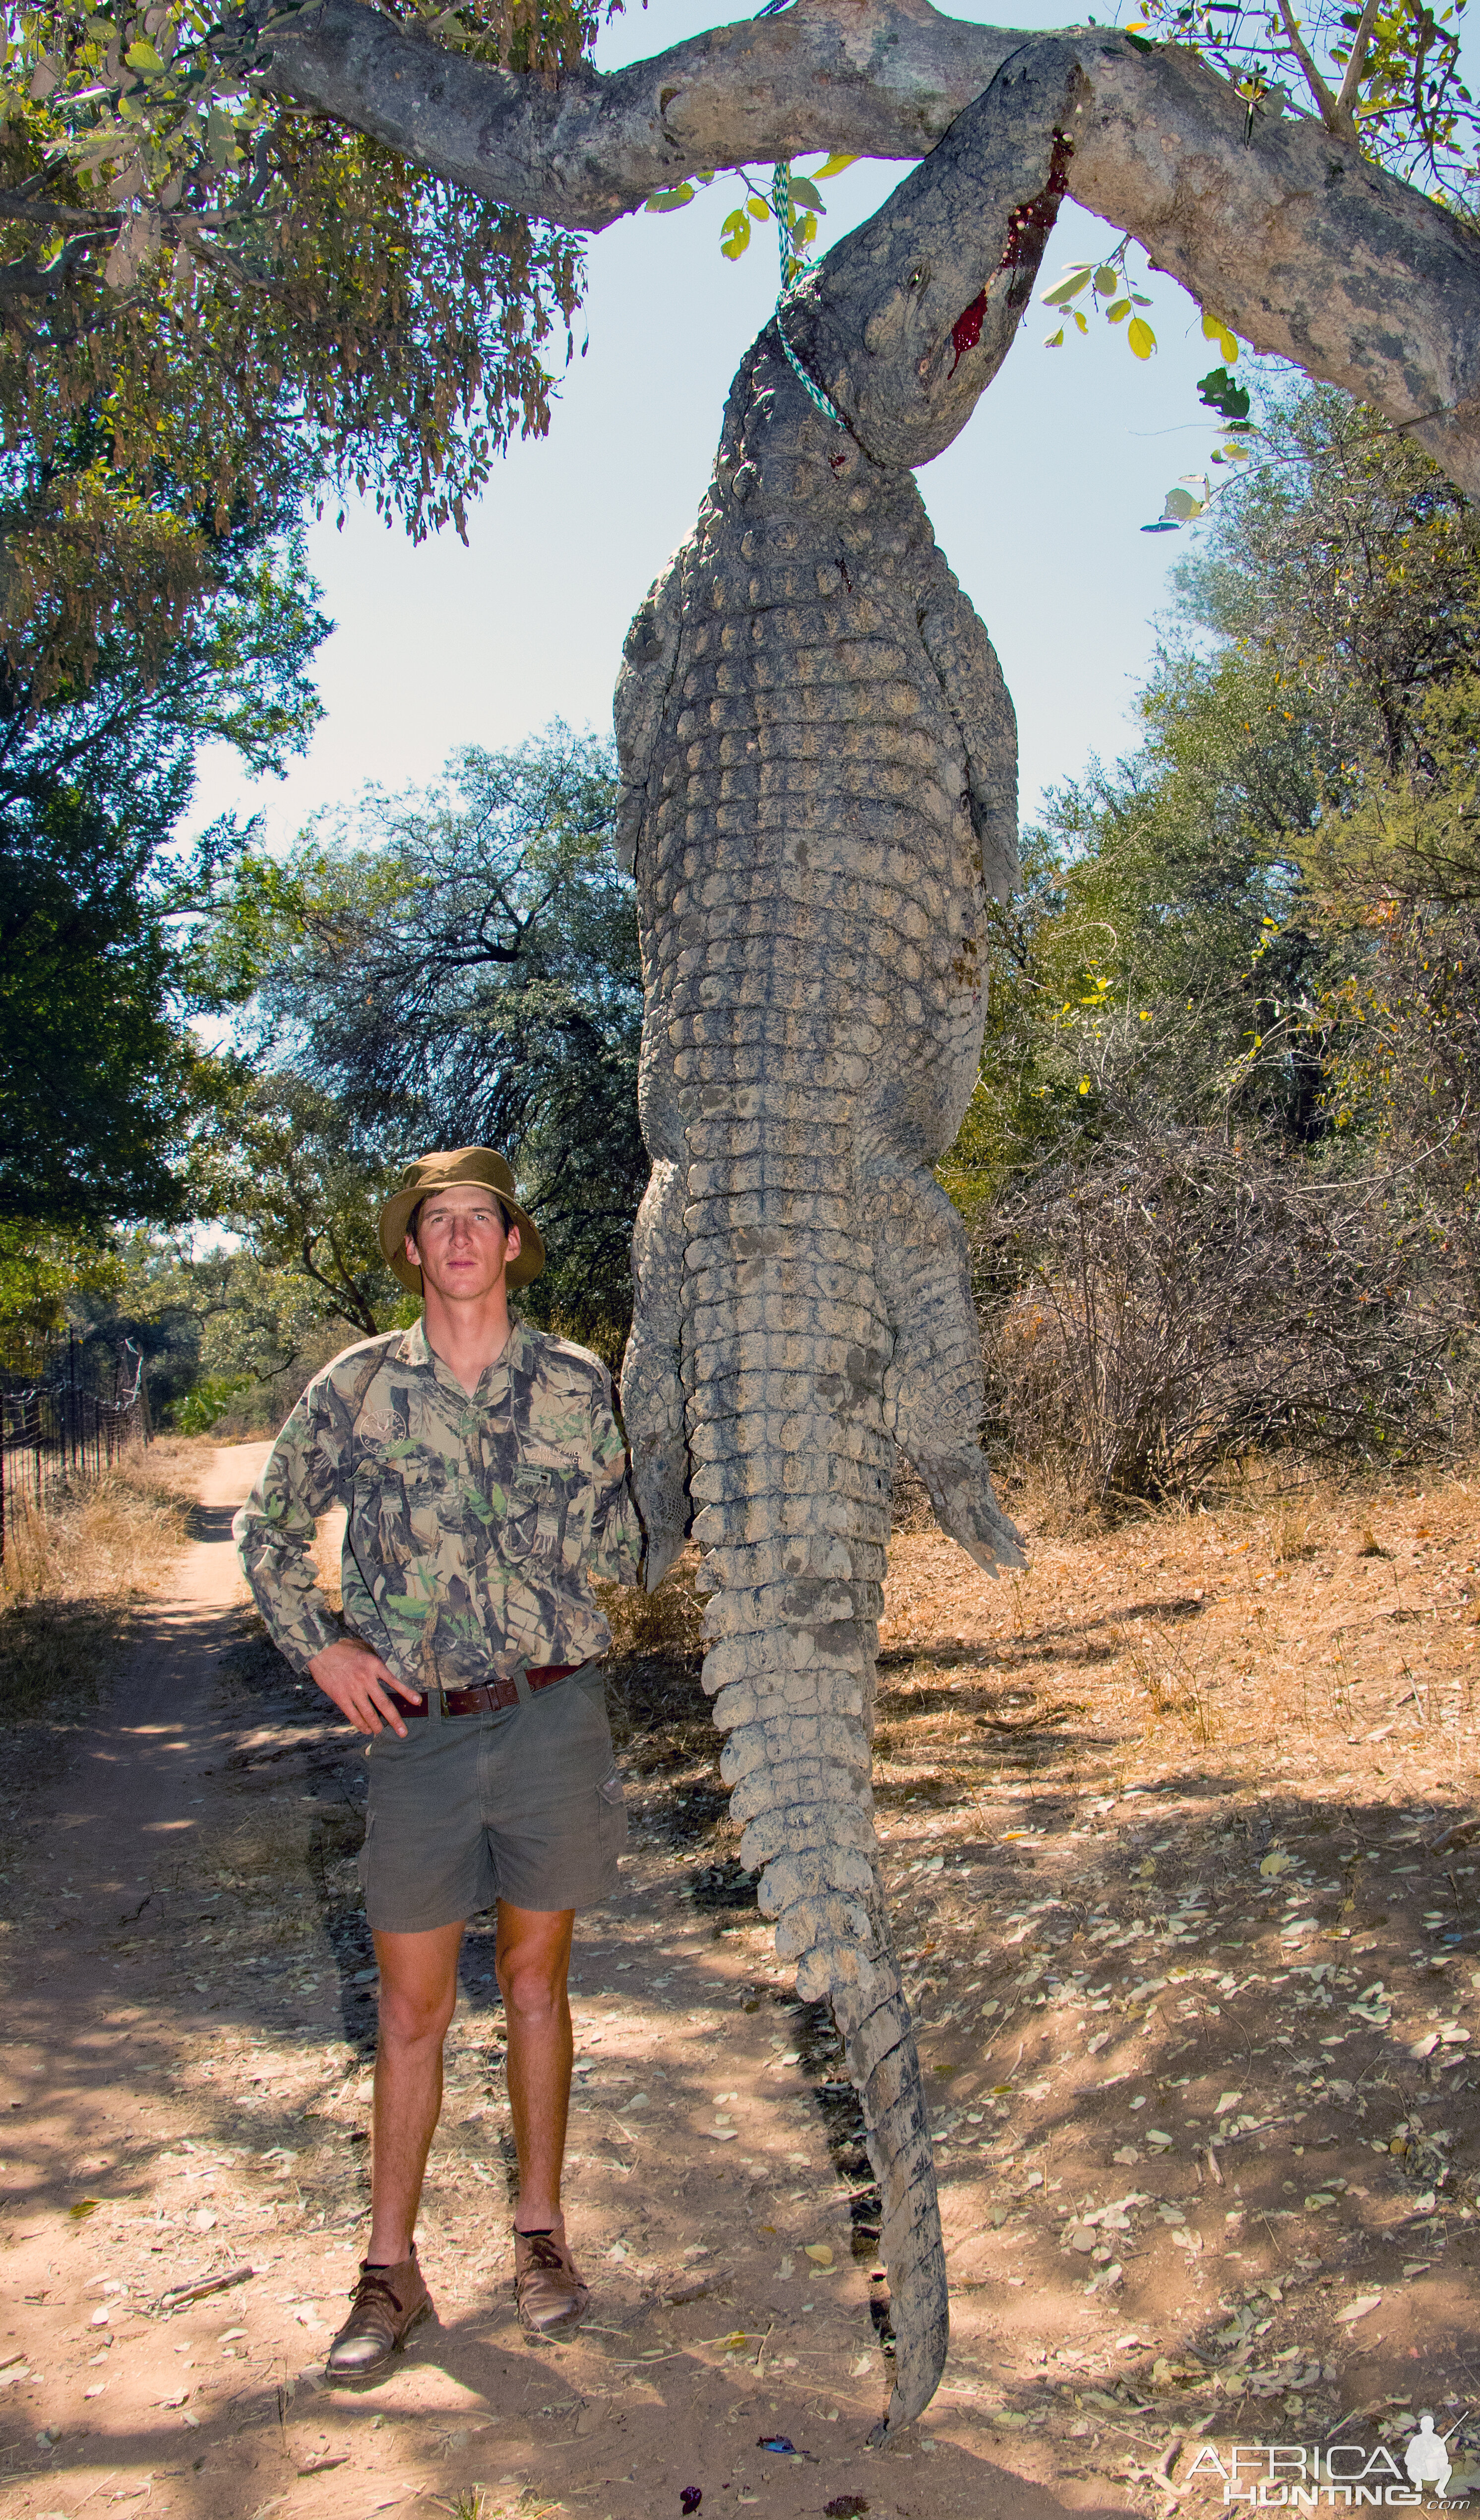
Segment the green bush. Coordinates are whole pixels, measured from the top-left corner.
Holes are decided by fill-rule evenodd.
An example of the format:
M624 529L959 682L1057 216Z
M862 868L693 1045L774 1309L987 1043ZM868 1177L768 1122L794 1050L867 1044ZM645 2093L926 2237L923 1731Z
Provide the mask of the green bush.
M171 1404L165 1413L168 1422L180 1434L193 1435L208 1432L227 1412L238 1395L249 1386L249 1377L211 1375L200 1380L180 1399Z

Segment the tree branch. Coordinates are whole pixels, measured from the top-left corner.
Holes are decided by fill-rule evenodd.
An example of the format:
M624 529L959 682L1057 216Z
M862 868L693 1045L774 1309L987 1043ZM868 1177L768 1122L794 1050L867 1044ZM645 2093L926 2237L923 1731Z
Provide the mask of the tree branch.
M1349 114L1353 114L1373 30L1383 0L1367 0L1353 39L1352 49L1336 103L1339 110Z
M321 0L263 40L255 83L369 133L474 193L568 227L601 230L655 190L692 173L827 148L899 159L924 156L1010 58L1016 74L1043 46L1077 61L1080 82L1067 189L1082 204L1137 237L1154 259L1250 341L1370 402L1418 438L1465 490L1480 495L1480 245L1448 210L1338 142L1312 117L1265 110L1245 144L1246 108L1229 83L1183 48L1137 44L1107 29L1040 36L964 24L916 0L799 0L780 17L718 28L612 75L584 68L556 87L450 54L355 0Z
M1353 147L1359 145L1356 127L1349 112L1343 113L1302 38L1288 0L1278 0L1279 13L1289 49L1293 52L1321 116L1327 129Z
M837 147L880 158L914 159L926 154L1024 39L1013 31L968 25L940 15L923 0L799 0L780 17L715 28L648 61L605 75L586 67L552 85L448 52L419 32L405 32L362 0L320 0L263 37L252 84L343 120L481 196L569 228L597 231L684 174Z

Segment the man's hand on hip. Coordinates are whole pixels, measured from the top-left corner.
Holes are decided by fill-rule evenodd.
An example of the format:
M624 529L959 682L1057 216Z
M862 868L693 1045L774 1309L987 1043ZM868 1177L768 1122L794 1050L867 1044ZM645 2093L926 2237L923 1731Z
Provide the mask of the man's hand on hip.
M397 1679L371 1649L354 1639L342 1638L328 1646L308 1663L308 1674L360 1733L376 1736L387 1722L397 1735L405 1738L406 1729L392 1692L411 1703L421 1703L422 1692Z

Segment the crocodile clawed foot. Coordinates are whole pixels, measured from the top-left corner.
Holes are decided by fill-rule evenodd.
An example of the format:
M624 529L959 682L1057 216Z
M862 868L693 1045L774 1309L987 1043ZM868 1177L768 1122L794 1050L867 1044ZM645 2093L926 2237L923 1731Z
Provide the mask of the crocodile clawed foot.
M1000 1571L1023 1568L1027 1564L1021 1535L1003 1511L994 1493L985 1460L977 1446L971 1445L933 1459L916 1461L916 1465L926 1486L937 1520L984 1571L995 1577Z

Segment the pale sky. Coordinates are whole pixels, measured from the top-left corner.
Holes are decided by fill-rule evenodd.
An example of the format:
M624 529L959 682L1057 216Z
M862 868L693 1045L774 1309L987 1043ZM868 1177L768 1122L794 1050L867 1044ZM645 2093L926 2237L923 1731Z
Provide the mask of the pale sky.
M431 781L458 744L510 745L557 717L607 733L621 640L642 595L692 523L709 474L731 374L775 303L775 227L757 228L747 256L732 265L718 253L719 221L740 199L738 182L722 180L675 214L635 213L590 244L588 293L576 339L589 328L589 352L562 375L549 438L516 446L491 478L463 547L451 529L418 549L364 509L311 532L310 552L336 629L319 652L317 674L327 715L310 751L282 781L248 782L223 748L204 761L192 827L227 807L263 812L270 840L284 846L316 811L349 804L368 781L395 789ZM1179 473L1204 467L1215 439L1199 416L1193 381L1222 358L1202 337L1197 308L1166 276L1147 285L1159 351L1143 365L1102 320L1054 352L1040 346L1058 319L1036 301L1008 362L956 445L918 476L942 548L991 632L1018 708L1024 813L1047 784L1079 773L1094 750L1111 758L1134 742L1133 691L1150 656L1169 569L1188 536L1143 534ZM597 51L604 68L659 50L726 17L722 1L659 0L613 22ZM879 203L909 167L858 165L828 185L817 253ZM1116 241L1112 233L1068 203L1051 240L1038 290ZM1061 23L1061 12L1033 0L1019 23Z

